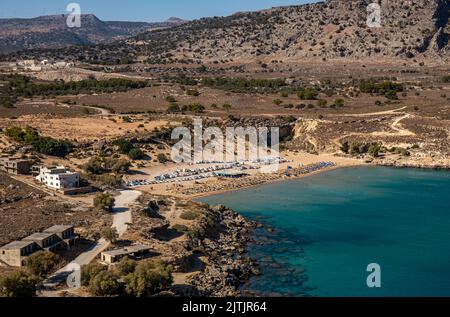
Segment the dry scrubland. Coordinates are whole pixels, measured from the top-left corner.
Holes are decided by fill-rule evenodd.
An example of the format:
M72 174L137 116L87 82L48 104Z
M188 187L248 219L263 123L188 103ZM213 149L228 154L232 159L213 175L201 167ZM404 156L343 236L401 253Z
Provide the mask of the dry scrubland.
M0 134L0 150L2 155L10 154L42 163L66 165L81 173L83 181L103 191L116 192L126 181L147 179L188 166L170 162L171 133L174 126L190 126L194 117L202 116L205 126L280 126L283 132L282 156L290 160L276 173L267 175L250 172L248 176L234 180L216 178L172 184L147 185L136 189L145 193L131 209L133 222L125 234L112 244L111 248L143 243L152 247L155 259L164 261L174 268L174 286L163 289L174 295L236 296L241 294L236 286L259 272L256 264L245 256L245 245L255 224L225 208L212 208L190 201L193 197L254 186L290 178L285 175L286 168L332 160L340 168L364 164L437 168L450 168L450 69L448 61L448 0L420 0L408 5L399 0L386 2L385 28L372 30L365 26L365 0L347 1L329 0L324 3L273 9L252 13L240 13L229 17L204 19L169 28L143 33L136 37L110 45L17 52L0 58L6 62L30 58L66 58L77 65L68 69L37 72L21 72L25 77L11 75L7 63L0 65L5 71L0 82L0 130L5 133L10 127L35 128L34 140ZM39 189L30 176L10 177L0 172L0 245L55 224L74 224L87 243L99 238L101 231L112 224L112 214L91 208L96 193L68 198ZM52 151L60 142L67 147L63 153ZM221 86L210 79L218 77L229 81ZM75 295L92 295L87 287ZM1 268L0 275L10 270Z

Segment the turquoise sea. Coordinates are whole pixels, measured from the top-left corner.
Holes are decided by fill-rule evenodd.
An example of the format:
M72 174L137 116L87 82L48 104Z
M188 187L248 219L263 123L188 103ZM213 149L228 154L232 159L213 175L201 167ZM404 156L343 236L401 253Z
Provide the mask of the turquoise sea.
M266 295L317 296L342 296L346 297L361 296L450 296L450 172L412 169L376 168L345 168L300 179L272 184L250 189L207 197L200 200L214 205L223 204L252 219L261 221L275 231L271 233L265 229L258 229L255 233L256 243L249 246L249 254L260 261L263 275L252 279L246 289ZM366 281L368 276L367 265L377 263L381 268L381 288L369 288Z

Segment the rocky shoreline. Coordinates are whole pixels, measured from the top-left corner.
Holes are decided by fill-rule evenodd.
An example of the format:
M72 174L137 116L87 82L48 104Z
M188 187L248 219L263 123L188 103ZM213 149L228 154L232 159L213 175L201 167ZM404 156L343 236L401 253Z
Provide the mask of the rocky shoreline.
M247 246L252 240L251 236L253 231L260 225L253 221L248 220L239 214L230 209L223 206L209 208L211 212L209 218L204 220L200 224L198 229L204 233L201 237L195 237L191 239L191 246L201 251L208 260L207 266L201 273L196 275L189 280L189 284L197 288L201 296L222 297L235 297L242 296L241 286L245 285L251 277L260 275L259 265L256 260L250 258L246 253Z
M427 169L428 170L450 170L450 166L449 165L431 164L433 165L427 164L423 164L397 163L379 163L375 166L385 167L402 168Z

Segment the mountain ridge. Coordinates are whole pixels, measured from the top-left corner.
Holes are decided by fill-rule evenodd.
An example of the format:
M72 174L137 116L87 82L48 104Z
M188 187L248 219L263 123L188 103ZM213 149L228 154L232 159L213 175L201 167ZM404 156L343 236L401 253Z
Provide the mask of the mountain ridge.
M372 0L328 0L322 2L291 6L278 7L252 12L240 12L224 17L211 17L175 24L170 27L156 28L125 38L119 39L110 45L102 45L95 47L72 47L68 50L63 50L59 55L69 55L81 57L84 62L114 61L120 53L129 60L154 64L181 63L223 63L239 61L241 63L259 61L264 63L276 60L297 61L301 59L377 59L426 59L436 61L448 61L450 54L449 40L450 28L448 21L450 14L450 2L446 0L417 0L409 2L398 0L381 0L381 28L372 28L367 25L368 14L367 9ZM20 55L31 56L34 52L25 52Z
M16 18L0 19L0 38L1 42L0 47L0 52L13 52L22 50L39 48L43 49L60 48L73 45L88 45L103 44L130 37L149 30L169 27L186 22L184 20L176 18L162 22L152 22L108 21L103 21L93 14L85 14L81 15L82 28L69 28L66 24L68 14L53 15L41 16L33 18Z

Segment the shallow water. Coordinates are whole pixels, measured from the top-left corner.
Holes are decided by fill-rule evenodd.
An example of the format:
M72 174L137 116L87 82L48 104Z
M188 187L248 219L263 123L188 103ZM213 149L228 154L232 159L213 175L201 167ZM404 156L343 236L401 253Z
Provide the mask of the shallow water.
M450 296L450 172L412 169L374 168L350 168L337 170L301 179L267 185L261 187L207 197L200 200L213 204L222 204L232 208L253 219L262 221L276 230L273 234L260 229L255 234L259 244L249 246L249 254L261 261L263 276L253 279L247 288L265 294L277 294L299 296ZM367 267L371 262L381 265L381 288L369 288L366 281L368 276Z

